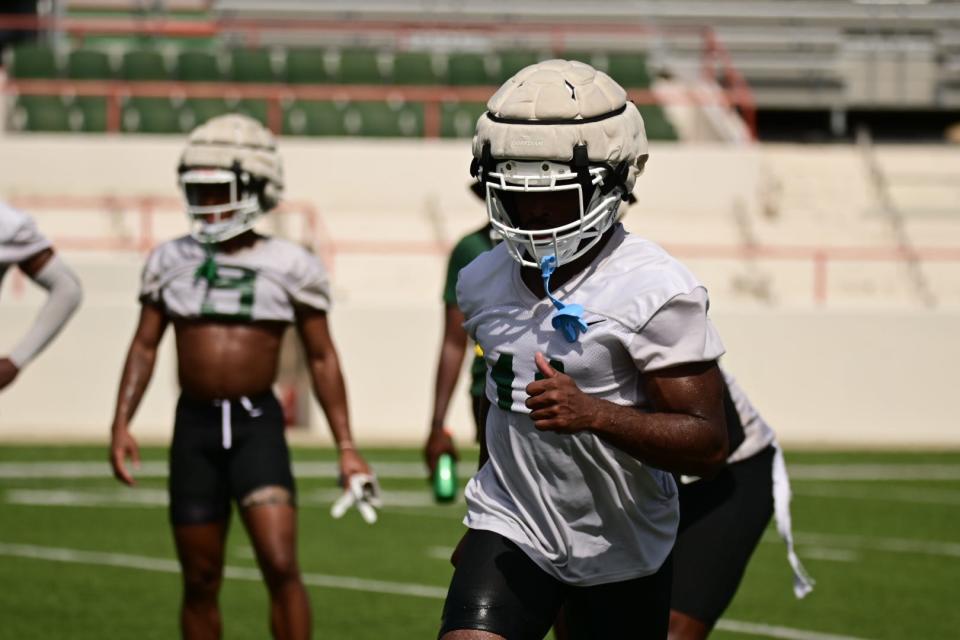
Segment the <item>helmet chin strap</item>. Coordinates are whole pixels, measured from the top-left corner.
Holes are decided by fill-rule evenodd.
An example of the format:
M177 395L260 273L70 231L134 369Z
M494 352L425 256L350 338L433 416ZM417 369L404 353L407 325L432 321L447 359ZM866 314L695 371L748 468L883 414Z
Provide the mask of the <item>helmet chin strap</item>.
M540 262L540 268L545 292L547 296L557 310L551 322L553 327L562 333L567 341L571 343L578 341L579 334L587 331L588 326L583 319L583 307L578 304L565 304L551 294L549 286L549 279L556 268L557 260L554 255L545 255Z

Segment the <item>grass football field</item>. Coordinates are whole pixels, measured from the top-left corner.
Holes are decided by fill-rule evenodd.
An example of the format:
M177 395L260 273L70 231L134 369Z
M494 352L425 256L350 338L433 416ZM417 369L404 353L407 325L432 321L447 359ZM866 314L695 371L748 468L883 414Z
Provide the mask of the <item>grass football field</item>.
M794 600L784 547L771 527L757 550L737 596L713 637L721 639L769 637L802 640L960 638L960 608L956 603L960 579L960 453L787 453L794 489L793 518L799 553L818 586L804 601ZM180 580L165 510L165 449L146 448L138 488L124 489L109 476L104 447L1 446L0 463L0 639L175 639ZM354 510L336 522L328 514L336 492L332 451L297 447L294 451L300 497L300 558L313 606L315 638L365 640L434 638L451 569L447 557L462 533L463 504L432 505L416 450L405 449L366 450L380 476L386 504L376 525L366 525ZM226 639L267 638L267 600L246 535L236 517L228 540L228 573L221 599ZM461 464L461 475L475 463L467 458Z

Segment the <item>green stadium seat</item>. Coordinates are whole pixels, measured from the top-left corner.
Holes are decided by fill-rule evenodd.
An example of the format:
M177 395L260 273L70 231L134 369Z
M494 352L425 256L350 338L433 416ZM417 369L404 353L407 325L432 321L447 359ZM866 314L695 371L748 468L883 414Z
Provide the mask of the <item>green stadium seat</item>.
M230 77L234 82L257 83L274 83L277 79L271 60L270 52L265 49L238 49L230 50L231 64Z
M598 68L596 62L597 55L593 52L589 51L575 50L565 51L557 54L557 57L562 59L582 62Z
M291 49L287 51L285 73L286 81L291 84L318 84L328 82L332 79L325 66L325 52L320 49Z
M476 86L491 85L496 83L496 77L489 72L487 57L481 54L465 53L451 53L447 60L446 82L451 85L458 86Z
M49 132L63 132L71 130L71 120L69 111L60 96L30 95L23 95L18 97L14 111L13 123L15 128L26 131Z
M382 73L378 59L379 55L377 51L369 49L345 49L340 52L340 59L336 78L338 82L345 84L380 84L388 81L386 75Z
M329 136L345 136L343 108L336 103L328 101L297 101L284 112L283 133L291 135Z
M418 103L408 103L396 105L385 102L354 102L345 110L344 123L347 134L368 137L419 137L423 135L424 127L424 112L423 105Z
M638 109L643 117L647 138L653 140L674 141L678 140L678 135L675 129L660 105L638 105Z
M49 47L34 45L21 45L14 48L11 52L9 68L9 73L12 78L32 79L54 78L59 76L59 67L56 55L53 49Z
M539 61L543 58L539 53L532 51L506 51L501 53L499 57L500 63L499 72L497 76L497 82L501 83L506 81L522 69Z
M268 118L269 108L267 100L255 99L245 99L239 101L233 111L244 114L257 120L264 125L268 125Z
M398 52L394 58L392 78L393 83L401 85L431 85L440 83L442 79L437 73L435 69L433 55L426 52Z
M99 96L77 96L74 100L74 105L75 111L81 115L79 130L85 132L105 132L107 129L107 98Z
M645 88L650 86L651 82L646 66L646 59L644 55L639 53L611 53L606 55L609 61L606 72L623 87L632 88Z
M223 80L224 76L219 65L218 56L212 52L199 50L184 50L179 53L177 57L176 77L181 81L192 82L218 82Z
M468 102L464 103L452 102L443 102L441 106L441 137L450 138L468 138L473 136L478 118L487 110L484 102Z
M130 50L125 53L122 59L120 74L122 79L130 81L160 81L169 79L163 56L159 51L148 49Z
M95 80L107 80L112 79L114 75L107 52L96 49L77 49L70 52L67 62L66 76L72 79Z
M181 110L181 125L186 129L190 129L203 123L210 119L233 111L222 98L191 98L186 100Z
M187 128L181 122L179 113L168 98L140 97L131 97L123 108L121 128L127 132L152 133L179 133Z

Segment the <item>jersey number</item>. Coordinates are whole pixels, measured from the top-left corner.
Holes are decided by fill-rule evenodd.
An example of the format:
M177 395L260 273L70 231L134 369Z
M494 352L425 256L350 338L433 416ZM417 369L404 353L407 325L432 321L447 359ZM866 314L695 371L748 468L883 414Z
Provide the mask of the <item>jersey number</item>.
M510 410L512 402L512 384L515 378L515 374L513 370L513 354L500 354L491 371L491 377L496 385L497 389L497 403L499 407L504 410ZM549 362L550 366L561 373L565 370L562 361L551 359ZM545 376L538 370L534 377L535 380L541 380Z
M221 266L218 270L217 276L209 285L205 295L200 314L203 317L216 317L246 320L251 320L254 301L254 287L257 271L242 267L225 267Z

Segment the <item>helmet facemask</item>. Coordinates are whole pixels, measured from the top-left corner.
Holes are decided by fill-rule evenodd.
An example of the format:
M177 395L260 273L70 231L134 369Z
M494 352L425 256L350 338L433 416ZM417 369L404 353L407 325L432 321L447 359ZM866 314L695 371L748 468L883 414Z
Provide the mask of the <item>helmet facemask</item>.
M611 187L610 168L598 165L586 167L579 171L564 163L543 160L529 161L508 160L496 163L495 168L482 174L485 183L488 215L494 230L502 236L512 257L523 266L539 268L544 256L555 256L557 266L571 262L582 256L598 243L605 232L614 224L623 193L622 189ZM576 216L568 222L549 228L522 228L516 214L516 201L520 194L554 193L567 192L571 194L569 206L578 208Z
M179 174L179 183L184 196L192 236L202 243L219 243L235 237L252 228L263 211L260 200L258 187L249 174L237 167L233 170L213 168L182 168ZM205 204L213 199L217 204Z

